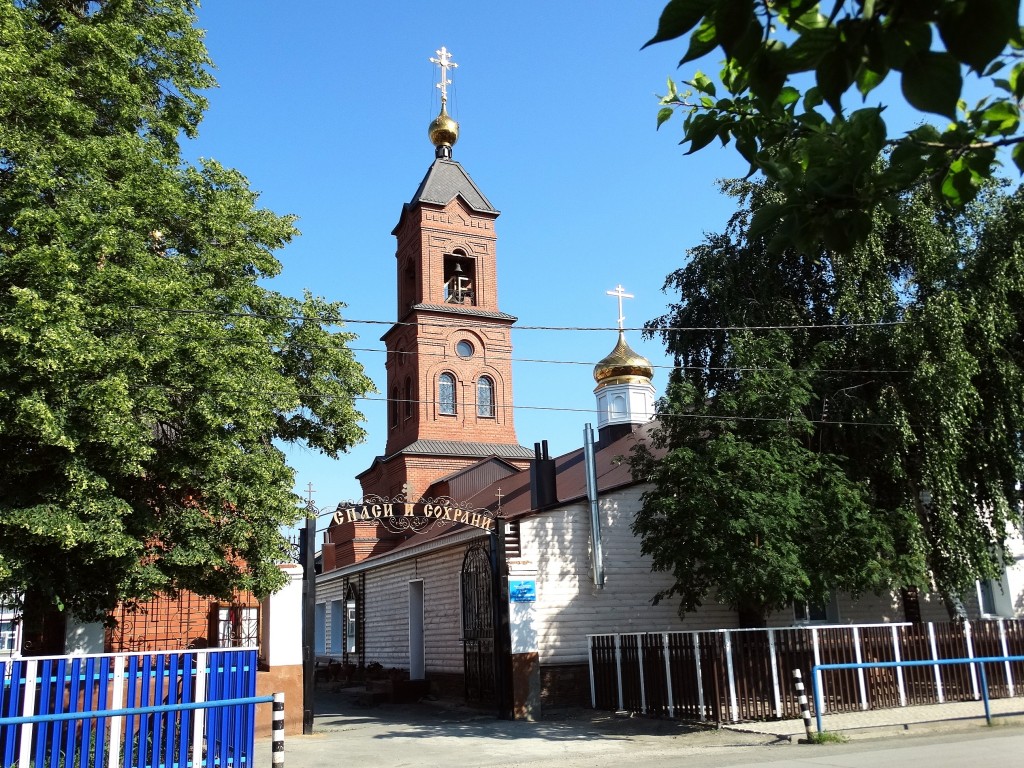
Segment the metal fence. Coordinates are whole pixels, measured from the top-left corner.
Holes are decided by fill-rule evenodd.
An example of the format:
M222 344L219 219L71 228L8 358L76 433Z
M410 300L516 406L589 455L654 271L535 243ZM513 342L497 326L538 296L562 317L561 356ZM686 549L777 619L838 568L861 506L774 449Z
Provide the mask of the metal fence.
M1024 662L1024 656L986 656L956 659L933 659L922 661L872 662L856 664L825 664L812 666L812 676L813 698L818 733L823 733L822 716L826 709L822 678L825 673L842 669L859 670L894 669L900 671L920 667L933 667L937 673L940 667L963 666L971 670L972 675L977 674L980 678L979 688L984 706L984 715L988 725L992 725L992 715L990 707L990 690L987 669L997 669L1003 665Z
M1024 654L1024 622L1017 620L988 620L958 623L855 625L766 629L588 635L592 706L596 708L719 722L791 718L800 717L799 703L790 681L793 668L809 671L814 665L936 660ZM945 665L915 667L830 670L826 682L829 712L844 712L950 701L977 700L980 695L976 673L969 667ZM1024 662L1007 662L989 670L989 689L993 699L1024 694Z
M165 766L183 768L202 765L241 768L252 764L255 723L255 703L227 704L231 700L255 697L257 652L255 648L219 650L29 658L0 662L0 766L8 768L14 765L41 768ZM87 713L139 709L146 712L96 717ZM207 703L223 701L226 705L211 707Z

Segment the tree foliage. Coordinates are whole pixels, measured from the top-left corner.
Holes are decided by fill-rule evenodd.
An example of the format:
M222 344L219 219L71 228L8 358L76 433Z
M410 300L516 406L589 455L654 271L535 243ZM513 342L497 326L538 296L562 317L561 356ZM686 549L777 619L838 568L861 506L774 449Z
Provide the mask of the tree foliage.
M639 451L633 459L635 473L654 484L633 527L657 568L673 574L683 614L711 597L760 617L794 602L819 602L833 589L858 593L911 586L938 589L951 606L981 578L996 575L1007 534L1022 523L1021 480L1024 467L1024 191L1007 194L994 184L954 216L941 209L925 191L901 197L895 214L880 212L865 243L849 251L769 249L773 230L754 232L755 212L780 200L780 192L767 186L733 182L726 188L744 203L724 233L709 235L665 284L679 298L647 330L662 337L677 364L661 406L654 453Z
M282 268L273 253L295 236L294 218L263 210L242 174L208 160L194 166L183 161L178 141L194 136L206 105L201 90L211 87L210 62L188 0L0 0L0 458L0 592L33 590L83 618L100 614L117 602L185 588L220 597L242 588L264 595L281 582L276 562L286 545L278 529L297 518L292 473L276 443L300 441L333 457L364 437L353 400L373 387L345 345L353 336L330 329L341 324L341 305L313 297L289 298L262 285Z
M1019 0L855 0L827 6L814 0L672 0L664 7L652 44L690 35L680 66L720 48L726 57L716 82L699 71L685 80L682 91L670 78L658 117L659 127L679 109L685 113L683 142L694 153L717 139L732 144L754 172L760 172L782 193L755 222L755 234L781 218L774 248L789 244L812 250L820 241L837 250L866 240L874 222L874 206L885 203L893 213L899 193L929 182L937 198L955 206L970 202L1000 162L999 147L1007 147L1017 168L1024 172L1024 136L1021 131L1021 101L1024 97L1024 36L1018 22ZM865 99L889 77L898 79L903 100L916 111L948 119L943 127L924 123L899 136L889 135L884 105L848 110L851 91ZM972 105L963 100L965 74L990 80L990 92Z

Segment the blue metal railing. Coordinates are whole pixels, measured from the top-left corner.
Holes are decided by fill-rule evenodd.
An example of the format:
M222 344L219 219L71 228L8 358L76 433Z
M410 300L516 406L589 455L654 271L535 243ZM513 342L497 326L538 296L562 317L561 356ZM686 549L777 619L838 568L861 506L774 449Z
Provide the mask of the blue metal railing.
M1024 656L996 656L994 657L985 657L907 661L819 664L812 666L812 682L817 731L822 732L821 672L829 670L912 667L918 667L948 665L978 665L981 681L981 696L983 701L986 721L991 725L991 715L989 699L988 683L985 667L985 663L1003 663L1024 661Z
M165 766L169 768L197 768L201 764L232 768L250 768L254 741L255 704L272 698L255 696L256 649L211 649L196 651L18 659L0 664L0 768L30 764L38 768L102 768L106 766Z
M145 707L127 708L86 712L68 712L56 714L0 718L0 726L17 725L29 723L56 722L134 715L216 708L237 705L252 705L262 703L272 703L274 699L273 695L265 695L223 700Z

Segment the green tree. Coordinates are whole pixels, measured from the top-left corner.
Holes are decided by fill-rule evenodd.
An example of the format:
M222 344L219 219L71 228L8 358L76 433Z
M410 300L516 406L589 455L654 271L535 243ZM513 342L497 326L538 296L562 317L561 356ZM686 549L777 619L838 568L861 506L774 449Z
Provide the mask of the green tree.
M354 400L373 388L346 345L353 337L337 330L343 305L310 296L293 299L263 285L282 268L272 253L297 234L293 219L260 208L243 175L209 160L195 166L182 161L178 140L194 137L206 104L201 91L214 85L192 2L185 0L0 0L0 459L0 592L32 591L83 618L100 615L117 602L185 588L224 597L237 588L265 594L281 583L275 563L286 545L278 529L298 517L293 477L277 441L300 441L333 457L364 438Z
M778 201L780 193L763 185L735 182L726 188L744 202L725 233L712 235L691 251L688 265L669 276L665 288L679 294L666 315L648 324L648 332L660 334L678 364L661 405L653 452L640 450L632 458L635 472L653 485L633 526L656 569L671 572L676 583L661 596L679 594L683 614L711 596L739 609L746 617L761 617L792 602L818 602L833 589L858 593L911 586L939 589L952 612L976 579L996 575L1008 533L1022 522L1020 479L1024 473L1024 192L1007 195L993 185L955 216L938 209L927 193L902 196L895 214L879 213L867 242L849 251L768 249L774 231L750 232L755 212Z
M755 223L755 233L780 219L774 248L790 243L811 251L821 242L838 249L866 241L879 203L895 210L899 193L929 182L937 197L955 206L970 201L1000 163L1000 147L1008 147L1015 165L1024 172L1024 136L1021 131L1021 101L1024 97L1024 40L1018 20L1019 0L857 0L826 6L812 0L672 0L664 7L656 34L646 45L690 36L681 66L720 48L726 57L717 81L698 71L679 87L670 78L658 117L659 127L679 109L685 113L683 142L695 153L716 139L733 145L754 172L760 172L782 193ZM898 79L903 99L912 109L947 119L939 127L924 123L901 135L889 135L883 103L850 111L845 103L854 89L864 100L892 74ZM972 105L962 99L965 75L991 79L991 92Z

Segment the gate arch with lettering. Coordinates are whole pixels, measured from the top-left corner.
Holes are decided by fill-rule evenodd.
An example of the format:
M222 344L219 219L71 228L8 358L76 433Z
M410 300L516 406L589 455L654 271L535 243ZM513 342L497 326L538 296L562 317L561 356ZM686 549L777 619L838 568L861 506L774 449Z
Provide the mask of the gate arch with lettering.
M401 495L392 499L369 495L357 502L345 502L339 505L333 515L331 525L356 522L374 522L392 533L415 534L422 533L434 528L454 527L460 524L477 528L492 533L496 530L495 515L490 510L465 506L448 497L442 497L410 501Z

